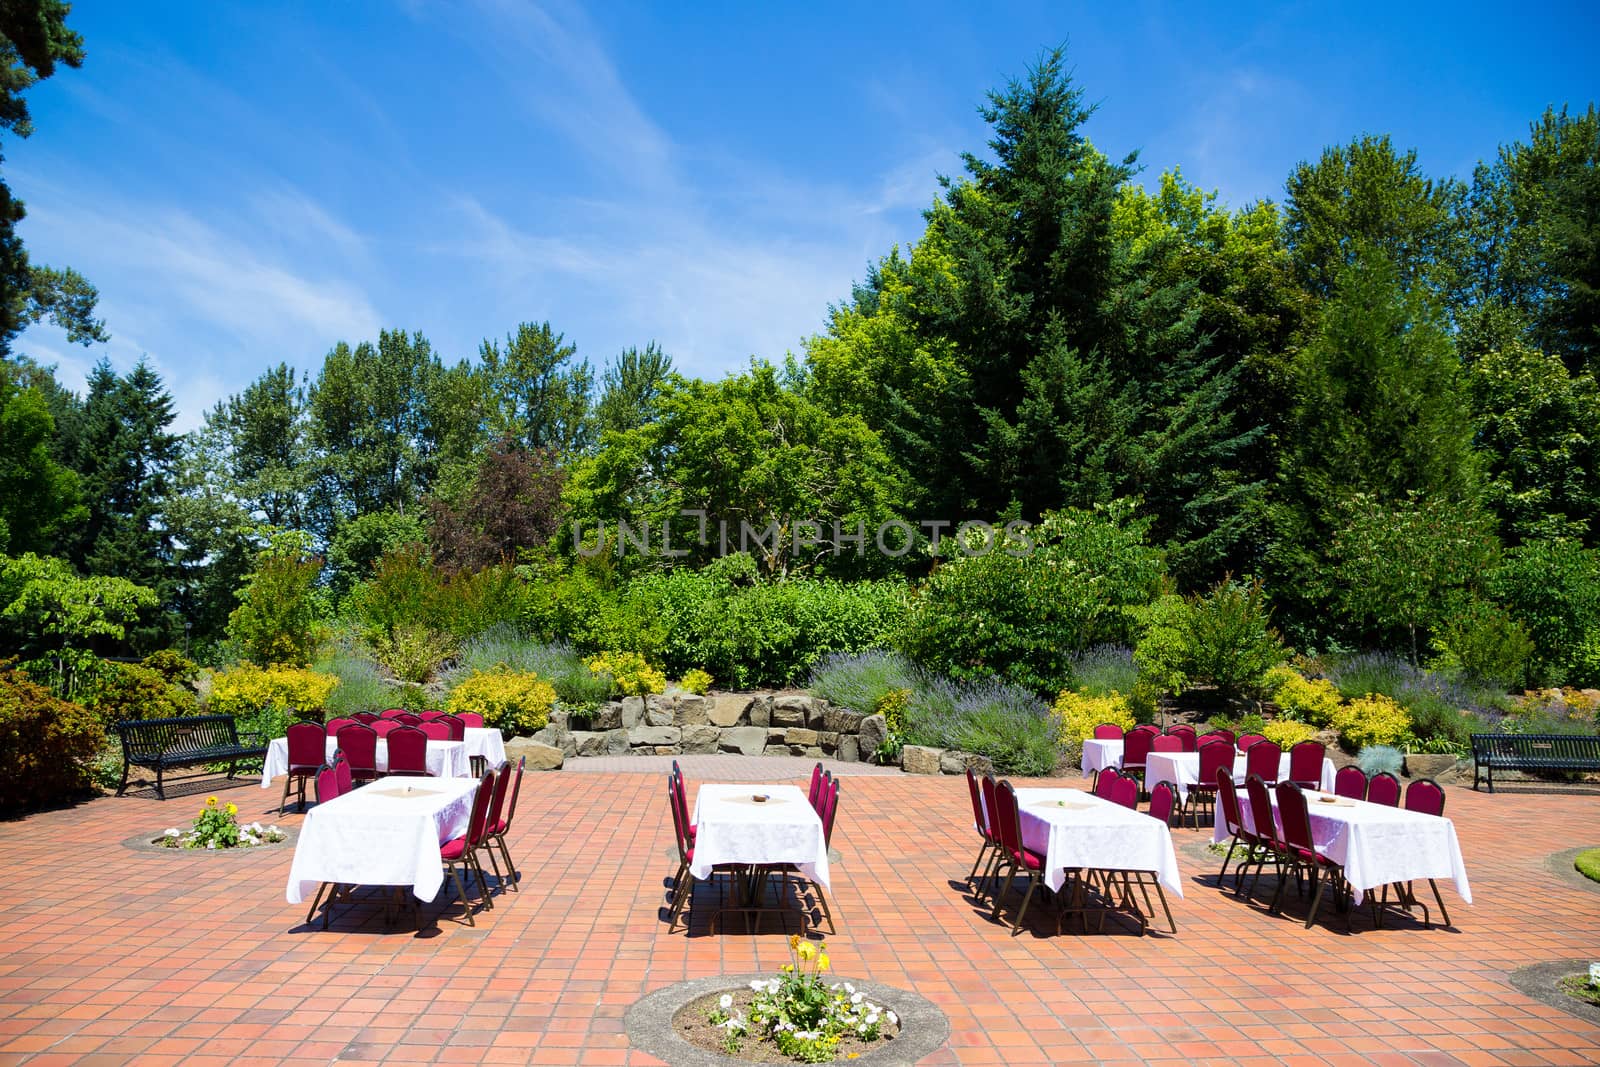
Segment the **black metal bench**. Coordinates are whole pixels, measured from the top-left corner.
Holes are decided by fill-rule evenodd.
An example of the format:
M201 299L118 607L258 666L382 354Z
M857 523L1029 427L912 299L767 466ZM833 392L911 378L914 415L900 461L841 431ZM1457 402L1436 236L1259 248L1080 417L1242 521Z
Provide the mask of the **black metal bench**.
M163 776L166 768L225 762L229 763L228 778L234 777L240 760L266 756L267 744L260 738L251 734L240 738L234 717L230 714L117 722L114 727L120 737L124 760L124 767L117 795L123 795L127 787L130 767L135 765L156 770L156 795L164 800Z
M1528 734L1471 734L1474 763L1474 790L1478 788L1479 768L1486 768L1489 792L1493 792L1493 773L1495 769L1523 771L1600 771L1600 735Z

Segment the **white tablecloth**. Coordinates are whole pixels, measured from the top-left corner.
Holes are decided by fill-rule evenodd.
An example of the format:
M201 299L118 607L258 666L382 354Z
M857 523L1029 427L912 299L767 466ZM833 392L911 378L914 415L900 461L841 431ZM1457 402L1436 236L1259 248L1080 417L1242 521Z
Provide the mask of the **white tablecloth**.
M462 777L470 774L466 743L428 739L425 757L426 767L430 775L437 777ZM261 788L270 788L273 778L288 772L288 738L275 738L270 742L268 752L264 761ZM379 772L386 772L388 765L387 741L379 737L376 749L376 765ZM328 736L325 747L325 760L331 762L338 747L337 737ZM505 762L503 744L500 749L501 762Z
M478 782L470 778L403 778L373 782L306 812L287 882L286 901L299 904L323 882L368 886L411 886L418 900L433 900L443 883L444 870L438 846L465 833Z
M691 822L697 827L691 874L696 878L707 878L717 864L758 865L796 863L803 874L825 887L829 887L829 864L821 820L803 792L794 785L708 784L700 786ZM766 802L754 802L753 795L768 795Z
M480 728L466 727L464 734L465 751L468 758L481 757L485 758L489 767L497 768L505 764L506 760L502 733L498 728Z
M1161 884L1181 896L1183 892L1169 828L1160 820L1078 790L1029 788L1016 790L1024 846L1046 856L1045 883L1054 891L1064 885L1067 868L1156 872Z
M1082 766L1083 775L1087 777L1097 771L1108 769L1120 769L1122 761L1124 742L1120 739L1090 739L1083 741Z
M1396 882L1433 878L1453 879L1460 898L1470 905L1472 900L1468 879L1454 826L1450 819L1341 797L1334 803L1323 803L1319 797L1332 794L1306 791L1313 840L1318 850L1344 866L1345 877L1355 889L1354 902L1360 905L1365 891ZM1255 823L1248 795L1240 791L1241 821L1253 832ZM1225 822L1219 820L1213 838L1219 842L1228 838ZM1282 830L1273 792L1275 825Z
M1186 800L1190 786L1198 783L1199 753L1151 752L1147 757L1145 777L1146 789L1162 781L1172 782L1176 785L1180 801ZM1330 759L1323 758L1319 786L1324 792L1332 792L1334 786L1335 768ZM1235 756L1233 771L1235 781L1242 784L1246 776L1246 754L1239 753ZM1286 752L1280 757L1278 775L1279 780L1285 780L1289 776L1290 755Z

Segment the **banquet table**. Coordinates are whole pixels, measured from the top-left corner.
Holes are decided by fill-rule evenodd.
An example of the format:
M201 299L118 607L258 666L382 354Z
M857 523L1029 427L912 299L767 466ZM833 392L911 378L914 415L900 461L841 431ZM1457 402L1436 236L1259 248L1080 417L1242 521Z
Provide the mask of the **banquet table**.
M1145 783L1147 787L1163 781L1171 782L1176 786L1179 802L1186 801L1190 787L1198 783L1199 755L1194 752L1151 752L1146 759ZM1333 790L1336 770L1331 760L1325 757L1322 762L1319 785L1321 790L1330 794ZM1235 783L1242 783L1246 776L1246 754L1237 752L1232 766ZM1278 780L1286 780L1289 774L1290 754L1284 751L1279 760Z
M803 792L794 785L706 784L699 787L692 821L696 829L691 875L699 880L708 877L718 864L735 864L745 866L796 864L803 875L825 888L829 887L829 860L821 820ZM764 801L755 801L757 794L769 798Z
M464 777L470 773L469 756L466 742L441 741L430 738L427 742L425 757L428 774L435 777ZM275 738L270 742L263 766L261 788L268 789L276 776L288 773L288 744L286 738ZM378 738L376 750L376 765L380 773L388 771L388 753L385 739ZM325 759L331 762L338 747L337 737L330 736L326 738ZM503 744L500 749L502 762L504 762Z
M1183 891L1169 828L1163 821L1079 790L1048 788L1024 788L1016 790L1023 845L1045 856L1044 881L1051 890L1060 890L1065 882L1065 871L1072 868L1155 872L1161 885L1182 897Z
M1097 739L1091 738L1084 740L1082 747L1082 772L1086 777L1098 771L1109 769L1120 769L1122 763L1124 743L1122 739Z
M489 767L498 768L506 763L503 735L498 728L477 728L469 726L465 728L463 741L468 759L483 758Z
M1354 889L1354 904L1361 904L1365 892L1392 883L1424 879L1452 879L1463 902L1472 903L1470 885L1453 823L1448 818L1307 790L1306 794L1314 845L1344 869L1346 878ZM1253 831L1256 825L1248 795L1240 793L1241 818L1246 829ZM1224 822L1218 821L1213 841L1226 841L1229 835ZM1274 790L1273 801L1275 826L1282 832Z
M287 881L286 898L289 903L301 903L323 883L368 886L410 886L418 900L432 901L443 884L444 868L439 846L465 833L479 781L469 778L407 778L376 781L309 809L302 826Z

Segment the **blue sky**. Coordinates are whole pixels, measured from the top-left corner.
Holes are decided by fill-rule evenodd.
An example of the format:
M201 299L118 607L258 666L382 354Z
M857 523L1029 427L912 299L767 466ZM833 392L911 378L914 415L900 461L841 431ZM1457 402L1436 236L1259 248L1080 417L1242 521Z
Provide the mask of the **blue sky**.
M480 340L546 318L598 366L627 346L658 340L685 371L713 377L798 349L873 258L917 237L938 178L987 139L976 105L1053 44L1065 42L1079 82L1099 107L1087 133L1110 154L1139 150L1147 182L1172 165L1231 204L1278 197L1292 165L1362 132L1389 133L1432 173L1460 175L1525 130L1546 105L1600 98L1592 45L1600 36L1598 5L1226 5L609 3L586 6L485 0L236 4L78 0L69 22L84 35L89 60L33 90L34 137L4 141L5 173L29 208L22 232L36 262L76 267L98 285L111 343L82 350L51 327L33 327L18 344L75 388L102 353L121 371L146 354L177 398L180 430L198 425L208 407L281 360L313 371L335 341L372 338L383 325L423 331L447 359L473 357Z

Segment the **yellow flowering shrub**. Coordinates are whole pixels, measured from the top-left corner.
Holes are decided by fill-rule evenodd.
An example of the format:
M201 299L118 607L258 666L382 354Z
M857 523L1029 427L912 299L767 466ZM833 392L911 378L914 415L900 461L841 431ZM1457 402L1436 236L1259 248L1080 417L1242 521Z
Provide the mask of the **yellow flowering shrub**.
M613 692L623 695L642 695L662 693L666 687L666 677L662 671L651 666L640 653L613 651L586 658L583 663L594 673L609 675L613 681Z
M1318 733L1318 728L1309 724L1286 719L1280 719L1269 723L1262 729L1262 736L1286 750L1301 742L1314 739Z
M1059 694L1052 710L1060 722L1060 736L1064 743L1078 744L1092 736L1096 726L1107 723L1119 725L1126 731L1135 725L1135 719L1126 697L1114 691L1103 697L1096 697L1083 690L1064 689Z
M1318 727L1333 724L1343 702L1340 693L1332 683L1324 679L1309 679L1288 668L1283 668L1289 672L1271 691L1273 701L1286 712Z
M1412 724L1408 711L1392 699L1382 694L1369 694L1341 706L1332 723L1344 743L1355 749L1376 745L1399 747L1411 738Z
M906 733L906 708L911 707L911 689L891 689L878 699L878 706L872 709L873 715L882 715L884 728L889 731L890 738L900 737Z
M709 689L713 680L711 675L706 671L696 668L685 672L679 683L681 688L688 692L699 695L705 694Z
M242 732L255 732L271 737L284 736L292 710L320 712L339 681L337 677L302 668L285 666L259 667L248 662L214 674L208 709L213 714L229 714L235 717Z
M456 685L445 704L450 713L473 712L482 716L486 726L511 734L530 734L546 725L556 699L555 689L531 671L516 671L504 664L497 664L492 670L473 673Z

